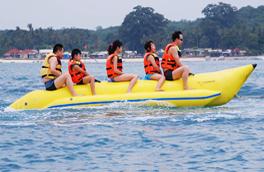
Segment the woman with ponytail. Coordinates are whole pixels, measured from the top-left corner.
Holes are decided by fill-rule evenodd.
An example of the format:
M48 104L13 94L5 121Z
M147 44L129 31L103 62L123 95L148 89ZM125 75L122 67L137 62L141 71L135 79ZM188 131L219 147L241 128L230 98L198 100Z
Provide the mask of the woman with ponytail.
M129 86L127 91L129 94L132 90L138 79L138 76L134 74L127 74L123 72L123 69L122 60L119 56L119 55L122 51L122 42L118 40L115 40L110 46L109 44L108 51L107 49L109 55L106 62L106 69L107 75L109 79L111 82L115 82L130 81Z

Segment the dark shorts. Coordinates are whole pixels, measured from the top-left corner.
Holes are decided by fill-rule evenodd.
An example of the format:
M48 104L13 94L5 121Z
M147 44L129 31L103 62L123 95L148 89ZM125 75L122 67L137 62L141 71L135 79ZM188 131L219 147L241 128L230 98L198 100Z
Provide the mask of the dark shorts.
M164 72L164 77L165 75L166 80L173 81L172 71L173 72L172 70L168 70Z
M57 89L54 83L54 80L50 80L46 82L45 83L46 90L53 91L51 90L56 90Z
M83 85L84 84L83 79L81 81L76 84L78 85Z

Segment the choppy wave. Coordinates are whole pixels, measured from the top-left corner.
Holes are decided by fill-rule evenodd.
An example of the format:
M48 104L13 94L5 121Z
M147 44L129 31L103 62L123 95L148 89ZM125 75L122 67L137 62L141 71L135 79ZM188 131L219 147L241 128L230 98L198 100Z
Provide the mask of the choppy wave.
M79 108L64 108L24 111L14 111L6 109L11 102L30 91L43 88L36 73L39 69L39 64L16 64L18 69L10 68L9 64L0 64L1 71L7 71L7 75L0 77L3 82L0 86L1 91L0 112L0 130L1 134L0 145L0 171L114 171L150 171L263 171L264 150L263 148L264 138L263 134L264 130L263 83L264 83L263 62L256 62L260 63L236 97L226 105L216 107L196 108L176 108L165 105L153 106L146 106L139 103L115 103L102 106ZM203 66L214 67L214 70L226 68L230 66L238 66L245 62L236 61L231 64L211 62L200 62L199 66L191 61L189 65L195 72L207 72ZM89 69L91 73L103 77L97 64L92 64ZM137 63L130 72L138 72L142 65ZM251 61L247 63L257 63ZM100 64L100 68L105 67Z
M115 103L103 106L80 108L63 108L43 110L19 111L15 111L4 109L0 112L0 125L6 125L21 126L34 124L36 125L40 124L61 125L94 125L94 123L99 123L103 124L104 122L109 123L109 121L142 122L156 122L160 123L161 121L170 122L175 122L187 124L191 124L207 122L221 122L235 120L253 119L260 115L258 111L253 111L250 109L239 104L240 101L247 101L249 106L258 106L263 102L256 102L255 99L251 99L241 100L241 97L234 101L234 107L225 106L201 108L180 108L164 106L144 106L134 103Z

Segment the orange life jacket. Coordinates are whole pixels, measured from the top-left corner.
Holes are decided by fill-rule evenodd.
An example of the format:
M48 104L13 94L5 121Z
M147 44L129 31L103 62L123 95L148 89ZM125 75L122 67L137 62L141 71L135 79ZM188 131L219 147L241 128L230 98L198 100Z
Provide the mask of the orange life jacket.
M120 74L115 73L114 70L114 66L113 59L116 55L114 54L112 54L108 56L106 63L106 69L108 78L113 78L120 75ZM123 66L122 65L122 59L117 56L118 58L117 65L118 71L119 69L122 73Z
M165 49L164 53L162 57L162 61L161 65L164 71L170 70L174 70L178 68L179 67L176 62L173 56L170 54L168 52L171 47L176 46L174 43L171 43L167 45ZM181 57L181 53L178 47L178 46L176 47L178 52L179 57Z
M161 73L156 69L155 69L150 61L149 62L147 58L150 56L150 55L154 57L155 61L155 62L159 68L160 66L159 57L154 53L147 52L144 56L144 65L145 73L148 74Z
M78 71L76 71L72 69L74 65L77 65L85 71L86 71L85 65L84 63L80 61L81 62L73 60L69 60L68 65L68 69L69 73L71 76L72 80L74 83L78 83L82 80L85 75L86 74Z

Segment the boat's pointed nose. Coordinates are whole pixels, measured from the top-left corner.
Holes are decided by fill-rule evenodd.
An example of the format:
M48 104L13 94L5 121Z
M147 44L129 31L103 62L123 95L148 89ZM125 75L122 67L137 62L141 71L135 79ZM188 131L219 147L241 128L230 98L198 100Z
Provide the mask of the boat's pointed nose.
M253 68L255 69L257 65L258 64L252 64Z

